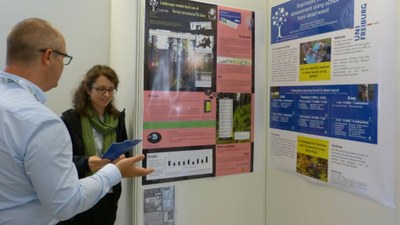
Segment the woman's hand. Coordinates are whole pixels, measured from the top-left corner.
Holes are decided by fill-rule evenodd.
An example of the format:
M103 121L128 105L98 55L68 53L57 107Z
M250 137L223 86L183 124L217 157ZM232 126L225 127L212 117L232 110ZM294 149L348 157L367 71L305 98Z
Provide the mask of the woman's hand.
M106 164L110 163L110 160L108 159L103 159L97 156L90 156L88 159L88 165L91 172L96 172L106 165Z

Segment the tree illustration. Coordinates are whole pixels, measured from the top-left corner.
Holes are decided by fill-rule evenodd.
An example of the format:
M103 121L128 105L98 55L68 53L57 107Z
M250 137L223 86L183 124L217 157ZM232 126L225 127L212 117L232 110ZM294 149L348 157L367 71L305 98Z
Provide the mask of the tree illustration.
M149 0L149 5L152 6L152 11L155 11L155 6L159 5L158 4L157 0Z
M281 27L286 21L287 15L288 17L288 12L283 8L278 8L275 12L272 17L273 26L277 26L278 30L278 34L277 39L282 38L283 38L281 34Z

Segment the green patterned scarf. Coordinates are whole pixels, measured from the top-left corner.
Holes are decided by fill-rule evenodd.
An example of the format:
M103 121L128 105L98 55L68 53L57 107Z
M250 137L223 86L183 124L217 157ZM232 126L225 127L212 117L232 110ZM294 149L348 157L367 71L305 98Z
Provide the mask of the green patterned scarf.
M91 128L93 127L99 132L103 134L103 154L112 143L116 141L116 134L115 129L118 124L118 119L116 116L110 115L106 111L104 114L104 122L100 120L96 113L92 109L88 109L88 116L81 116L82 130L86 156L91 156L96 155L96 147L93 133Z

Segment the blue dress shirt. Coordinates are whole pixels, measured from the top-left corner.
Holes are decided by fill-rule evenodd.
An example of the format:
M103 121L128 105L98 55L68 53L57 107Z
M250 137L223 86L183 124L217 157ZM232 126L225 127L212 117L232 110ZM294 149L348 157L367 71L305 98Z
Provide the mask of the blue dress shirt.
M58 116L44 105L46 98L43 91L31 82L20 77L0 71L0 225L36 225L55 224L60 220L64 220L88 209L104 196L112 186L120 182L122 178L119 170L114 164L108 164L92 176L79 180L75 166L72 161L72 147L69 134L64 124Z

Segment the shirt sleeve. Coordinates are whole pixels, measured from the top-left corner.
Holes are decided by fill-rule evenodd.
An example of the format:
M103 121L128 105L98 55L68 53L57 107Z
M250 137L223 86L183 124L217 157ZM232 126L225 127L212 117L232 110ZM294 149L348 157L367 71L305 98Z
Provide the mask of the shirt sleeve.
M43 206L51 215L60 220L68 219L77 214L90 208L106 194L110 188L120 182L122 178L120 172L116 166L112 164L108 164L92 176L79 180L76 168L72 160L72 147L69 134L61 119L50 119L35 127L29 140L26 153L24 160L26 173L30 180L39 199Z

